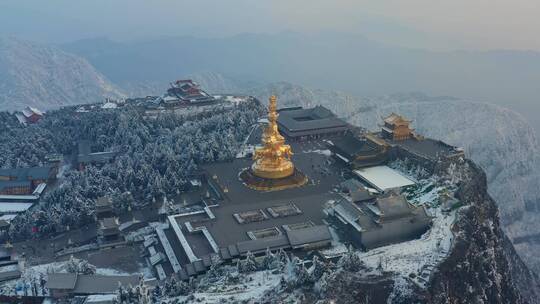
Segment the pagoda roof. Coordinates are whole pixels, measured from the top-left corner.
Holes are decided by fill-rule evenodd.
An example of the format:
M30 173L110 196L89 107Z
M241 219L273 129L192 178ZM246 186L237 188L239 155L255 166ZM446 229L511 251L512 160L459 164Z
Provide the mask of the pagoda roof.
M409 123L413 121L409 120L408 120L402 116L395 113L392 113L384 119L385 124L386 123L392 124L396 124Z

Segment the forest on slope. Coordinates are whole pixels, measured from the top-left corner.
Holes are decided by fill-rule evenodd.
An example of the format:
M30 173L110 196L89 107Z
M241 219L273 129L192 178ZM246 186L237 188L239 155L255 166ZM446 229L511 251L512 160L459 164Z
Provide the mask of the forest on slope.
M39 207L16 218L12 223L9 235L12 240L17 240L43 236L52 233L65 230L67 226L78 227L92 221L96 198L106 194L116 195L117 209L142 208L166 195L174 195L185 186L189 177L197 169L198 165L208 162L229 160L235 157L238 147L262 112L259 101L244 102L233 109L216 108L212 111L191 115L164 115L154 120L144 119L142 113L129 106L119 109L102 109L86 113L76 113L72 107L50 112L38 124L22 127L8 112L0 112L2 127L0 131L0 168L40 165L46 155L56 153L66 155L69 164L69 156L76 147L78 140L91 140L99 151L119 151L119 156L112 162L100 167L89 166L83 171L67 170L58 187L47 193ZM32 233L33 227L37 227L37 233Z

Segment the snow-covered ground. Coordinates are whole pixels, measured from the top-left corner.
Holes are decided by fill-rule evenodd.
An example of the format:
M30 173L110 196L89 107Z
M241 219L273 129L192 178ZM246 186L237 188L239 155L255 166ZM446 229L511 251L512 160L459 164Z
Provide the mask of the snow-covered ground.
M48 273L64 273L68 272L68 261L61 262L55 262L46 264L42 264L28 267L23 267L21 278L5 282L4 281L0 287L0 295L24 295L24 285L26 285L29 295L31 292L31 288L32 284L36 284L39 286L41 277L46 280ZM108 268L96 268L96 274L103 275L131 275L128 273L114 269ZM38 295L42 294L41 288L38 288Z
M414 275L414 279L421 287L428 280L432 270L445 258L450 251L453 239L453 235L451 227L455 219L455 211L448 214L444 214L437 208L433 222L433 226L419 239L387 246L371 250L367 252L359 252L359 258L369 267L376 268L380 265L383 271L394 272L399 275L406 276Z
M230 284L223 282L219 282L211 285L203 292L197 292L190 296L194 301L192 302L209 303L253 303L262 298L265 293L278 287L283 274L273 274L269 271L259 271L245 275L239 283L235 284ZM178 300L187 300L189 296L181 296L179 297L166 299L167 303L173 303Z
M442 196L452 197L457 186L442 181L438 176L429 176L421 168L407 169L404 163L397 162L389 165L404 175L417 181L416 185L404 191L409 202L417 206L423 206L428 214L433 218L432 227L419 239L378 248L365 252L360 252L359 257L367 266L373 268L382 267L382 271L393 272L400 276L409 277L423 288L428 281L432 271L446 258L451 249L454 236L451 229L456 217L456 211L442 212L445 206L441 204Z

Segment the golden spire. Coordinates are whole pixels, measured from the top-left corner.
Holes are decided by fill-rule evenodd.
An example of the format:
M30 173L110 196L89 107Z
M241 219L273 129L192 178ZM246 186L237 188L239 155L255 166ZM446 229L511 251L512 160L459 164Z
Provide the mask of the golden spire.
M271 96L269 100L268 113L268 125L264 131L262 137L262 141L263 147L256 149L253 158L255 161L252 166L252 170L255 175L264 178L275 179L284 178L290 176L294 173L294 166L291 160L292 152L291 147L285 143L284 137L279 133L277 123L278 114L277 111L277 100L276 96Z

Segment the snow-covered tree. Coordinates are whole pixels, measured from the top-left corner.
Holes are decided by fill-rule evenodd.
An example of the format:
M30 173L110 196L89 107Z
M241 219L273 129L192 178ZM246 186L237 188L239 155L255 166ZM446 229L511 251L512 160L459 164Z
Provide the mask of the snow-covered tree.
M352 272L356 272L363 268L364 267L364 263L362 262L357 254L354 250L349 250L349 252L342 256L340 260L339 261L339 266L341 266L344 270Z
M317 282L322 276L322 275L328 271L328 268L326 264L320 260L318 256L314 255L312 259L312 265L310 269L309 270L310 274L310 278L312 282Z
M253 272L258 270L258 264L256 260L254 255L250 252L247 252L246 257L242 262L241 265L241 269L240 267L241 272L247 272L245 273Z
M278 257L274 254L271 252L269 248L266 249L265 255L262 262L262 268L268 270L276 269L278 267L279 263Z
M96 272L96 267L88 262L88 261L82 259L78 259L71 256L69 261L66 264L66 271L71 273L84 274L95 274Z

